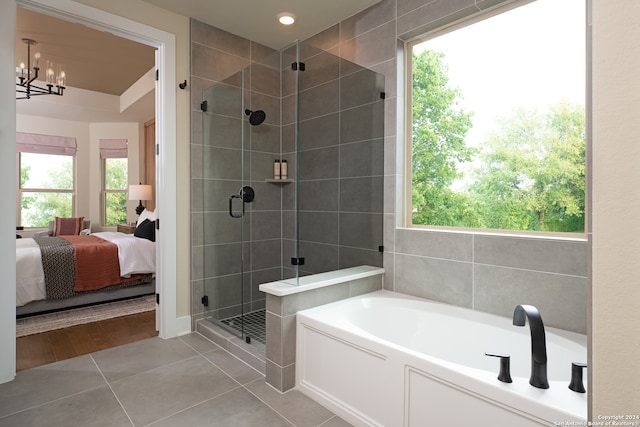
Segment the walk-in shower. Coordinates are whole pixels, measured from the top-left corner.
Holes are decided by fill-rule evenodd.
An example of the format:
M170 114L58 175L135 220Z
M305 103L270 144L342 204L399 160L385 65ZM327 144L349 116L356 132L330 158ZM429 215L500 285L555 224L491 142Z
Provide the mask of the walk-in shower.
M217 81L202 92L200 110L193 113L201 123L202 144L192 144L192 199L193 281L192 312L194 321L204 319L225 328L264 352L265 295L257 289L260 284L359 265L382 266L384 123L384 80L381 75L304 42L262 56L252 55L241 69ZM288 164L287 180L274 175L274 163Z

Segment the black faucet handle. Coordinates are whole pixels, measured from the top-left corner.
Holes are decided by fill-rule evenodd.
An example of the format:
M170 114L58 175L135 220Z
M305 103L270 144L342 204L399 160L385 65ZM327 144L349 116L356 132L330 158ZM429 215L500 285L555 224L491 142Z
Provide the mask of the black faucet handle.
M585 393L586 391L583 384L583 368L587 368L587 364L578 362L572 362L571 373L571 381L568 387L570 390L580 393Z
M485 352L486 357L487 356L500 358L500 369L499 374L497 378L500 382L511 383L512 379L510 375L510 355L506 354L495 353L491 353Z

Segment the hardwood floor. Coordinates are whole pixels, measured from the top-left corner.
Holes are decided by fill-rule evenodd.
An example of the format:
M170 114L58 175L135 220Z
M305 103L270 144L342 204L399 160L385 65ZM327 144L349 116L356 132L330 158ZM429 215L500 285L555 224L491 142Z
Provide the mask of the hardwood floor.
M159 335L155 329L155 310L142 313L80 325L53 331L17 338L16 347L17 371L23 370L50 363L149 338Z

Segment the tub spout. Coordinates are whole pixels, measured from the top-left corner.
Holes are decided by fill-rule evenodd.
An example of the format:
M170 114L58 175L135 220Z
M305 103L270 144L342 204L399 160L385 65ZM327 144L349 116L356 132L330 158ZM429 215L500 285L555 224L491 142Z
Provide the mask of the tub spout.
M517 305L513 314L513 325L518 326L524 326L528 318L531 335L531 343L532 363L530 380L530 384L535 387L545 389L549 388L549 384L547 378L547 360L545 331L541 316L537 308L531 305Z

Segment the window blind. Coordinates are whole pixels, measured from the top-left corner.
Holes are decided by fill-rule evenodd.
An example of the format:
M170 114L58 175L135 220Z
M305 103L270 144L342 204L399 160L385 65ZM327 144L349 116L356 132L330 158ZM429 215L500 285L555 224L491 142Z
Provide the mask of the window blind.
M128 149L127 147L128 143L128 139L100 139L100 158L128 158Z
M75 156L77 151L77 143L76 138L70 137L51 135L39 134L20 132L16 132L16 150L20 152L42 154L67 155Z

